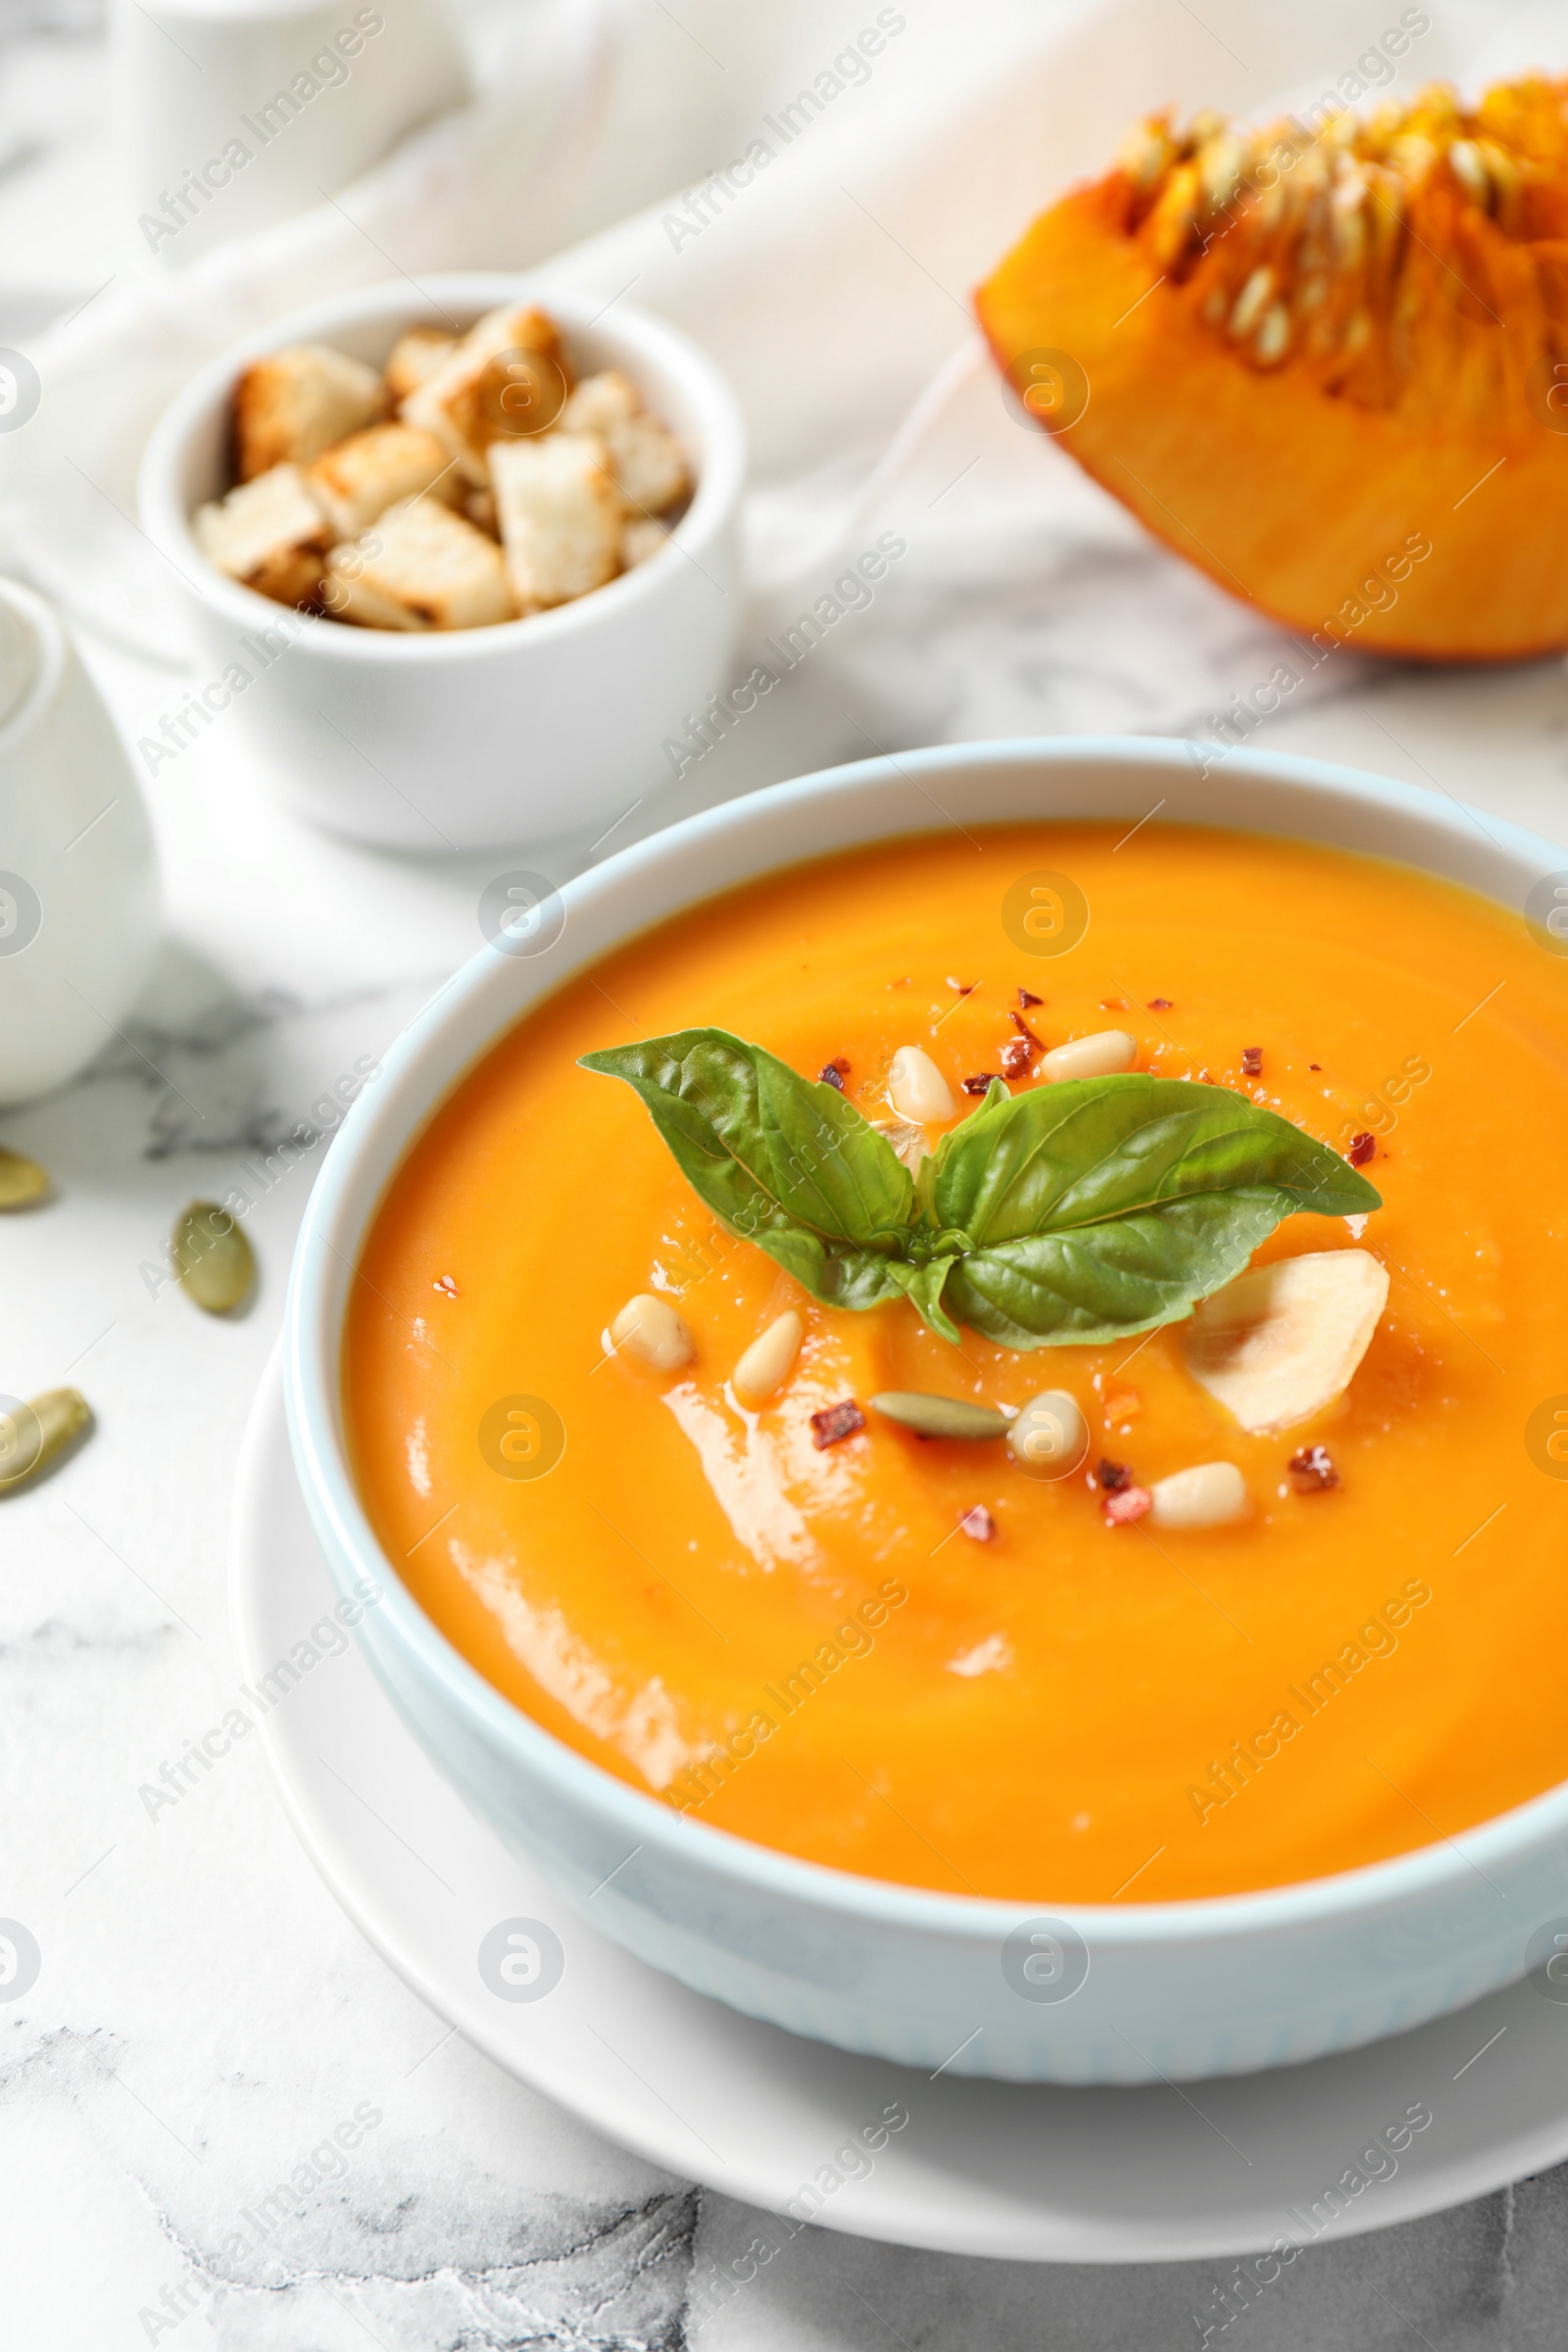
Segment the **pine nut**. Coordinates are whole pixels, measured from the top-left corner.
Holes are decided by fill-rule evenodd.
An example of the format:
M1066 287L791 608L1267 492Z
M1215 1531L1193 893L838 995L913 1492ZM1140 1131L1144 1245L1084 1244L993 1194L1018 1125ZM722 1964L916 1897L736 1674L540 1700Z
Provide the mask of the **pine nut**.
M1242 1470L1230 1461L1215 1461L1189 1467L1152 1485L1151 1523L1159 1528L1196 1530L1230 1524L1244 1516L1250 1504Z
M889 1095L893 1107L902 1118L923 1125L954 1118L957 1105L945 1078L931 1057L918 1046L904 1046L895 1053L890 1072Z
M1131 1034L1117 1030L1107 1030L1058 1046L1045 1055L1040 1066L1047 1079L1053 1082L1083 1079L1127 1071L1136 1056L1137 1043Z
M1089 1440L1088 1424L1074 1396L1062 1389L1041 1393L1026 1402L1008 1427L1007 1447L1018 1467L1036 1477L1058 1478L1069 1474L1083 1458Z
M649 1293L634 1296L619 1311L611 1326L611 1338L618 1351L629 1353L659 1371L676 1371L693 1359L697 1349L684 1319L668 1301Z
M750 1407L760 1406L777 1392L792 1370L804 1337L805 1323L799 1312L790 1308L779 1315L747 1348L733 1370L731 1385L739 1401Z

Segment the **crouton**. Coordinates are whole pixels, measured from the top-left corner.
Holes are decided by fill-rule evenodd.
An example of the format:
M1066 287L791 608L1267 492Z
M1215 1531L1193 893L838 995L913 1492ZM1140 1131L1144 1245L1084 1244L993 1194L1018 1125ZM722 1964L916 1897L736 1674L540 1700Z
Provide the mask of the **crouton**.
M341 438L368 424L381 412L381 380L373 368L324 346L309 344L286 348L254 363L243 371L234 388L232 413L237 479L244 483L285 462L305 466Z
M566 431L593 431L605 439L619 491L630 511L647 515L661 514L689 491L691 476L679 443L657 418L646 413L638 390L619 369L609 369L581 381L564 404L560 422Z
M620 538L620 562L623 569L631 569L646 562L665 544L670 535L667 526L657 518L633 515L623 523Z
M494 540L499 540L499 529L494 493L489 487L482 489L469 489L462 502L462 510L472 523Z
M450 505L460 499L465 486L454 462L436 437L401 422L381 422L368 427L335 444L313 463L306 471L307 484L330 522L334 540L355 538L391 506L430 492Z
M202 552L221 572L276 602L292 606L310 604L317 596L333 535L299 467L286 462L232 489L220 504L205 504L193 517L193 534Z
M514 617L501 549L470 523L434 499L416 499L389 509L361 540L334 547L322 585L322 600L337 618L364 626L402 630L457 629L493 624Z
M559 418L568 392L565 376L551 355L512 351L486 361L462 403L470 444L485 450L497 439L531 437L549 429Z
M383 382L387 405L394 411L457 350L459 337L429 326L409 329L395 344L383 370Z
M433 433L458 460L474 487L486 485L485 451L496 438L540 432L556 421L571 381L554 322L536 308L508 307L486 315L468 331L455 353L404 401L404 420Z
M602 585L616 573L622 514L603 443L597 435L557 431L533 438L496 442L490 450L490 466L508 576L519 612L559 605Z

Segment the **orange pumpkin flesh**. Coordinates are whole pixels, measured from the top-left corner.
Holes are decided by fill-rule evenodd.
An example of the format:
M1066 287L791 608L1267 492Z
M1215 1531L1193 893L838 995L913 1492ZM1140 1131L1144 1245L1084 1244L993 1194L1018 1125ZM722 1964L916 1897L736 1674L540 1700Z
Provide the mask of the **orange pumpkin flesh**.
M1315 135L1294 120L1253 137L1203 115L1183 135L1158 117L1135 128L1112 171L1046 212L976 295L980 322L1016 392L1065 449L1157 536L1233 594L1320 643L1426 661L1496 661L1548 653L1568 642L1568 80L1496 86L1469 113L1441 86L1364 121L1340 115Z

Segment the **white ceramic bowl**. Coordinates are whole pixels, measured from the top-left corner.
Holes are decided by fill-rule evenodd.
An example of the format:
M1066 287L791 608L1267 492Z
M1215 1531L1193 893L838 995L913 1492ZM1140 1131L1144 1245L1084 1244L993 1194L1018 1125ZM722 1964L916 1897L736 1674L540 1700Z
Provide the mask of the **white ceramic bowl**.
M839 1874L679 1817L559 1742L502 1696L435 1631L379 1549L346 1469L338 1383L340 1322L364 1231L410 1142L461 1074L528 1005L646 925L742 880L845 845L930 829L934 803L967 825L1031 817L1148 818L1237 826L1396 858L1521 907L1536 881L1568 865L1568 854L1489 816L1484 840L1457 805L1367 774L1238 749L1202 777L1185 744L1084 740L957 747L876 760L770 789L671 828L565 886L564 925L537 924L526 955L484 948L403 1036L332 1145L305 1217L286 1308L285 1378L292 1446L312 1518L343 1591L369 1577L384 1594L358 1629L385 1688L436 1762L474 1807L602 1929L695 1988L806 2034L899 2061L1015 2079L1098 2082L1236 2073L1352 2046L1459 2006L1526 1972L1530 1933L1568 1905L1568 1786L1464 1834L1368 1868L1254 1894L1160 1904L1021 1904L958 1897Z
M148 440L138 486L143 526L185 582L211 701L259 741L277 791L318 824L367 843L437 853L547 840L607 824L670 776L662 745L723 685L741 610L736 528L746 462L743 420L722 374L689 339L632 307L534 288L517 275L461 274L369 287L282 318L213 360L172 402ZM467 325L488 310L532 296L562 323L578 372L621 367L687 448L698 479L694 499L668 544L648 562L579 600L524 619L467 631L408 633L365 629L296 613L226 578L198 550L190 526L195 507L227 489L228 396L249 361L287 344L318 340L378 366L411 324ZM223 673L235 662L248 675L241 687Z

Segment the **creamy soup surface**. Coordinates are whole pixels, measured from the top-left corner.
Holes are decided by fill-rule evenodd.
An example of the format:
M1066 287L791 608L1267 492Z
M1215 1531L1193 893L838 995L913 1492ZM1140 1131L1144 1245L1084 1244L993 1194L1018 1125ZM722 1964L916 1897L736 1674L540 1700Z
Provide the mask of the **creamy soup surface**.
M890 1882L1020 1900L1158 1901L1259 1888L1349 1868L1461 1832L1568 1777L1568 968L1507 911L1408 871L1310 846L1156 823L954 829L790 869L653 930L561 989L468 1072L415 1144L371 1224L347 1321L341 1375L359 1488L389 1558L435 1623L493 1685L570 1747L692 1818L799 1856ZM1389 1301L1348 1392L1301 1427L1250 1436L1187 1369L1181 1323L1102 1347L1000 1348L966 1327L956 1349L902 1301L860 1313L828 1308L702 1204L629 1088L576 1066L581 1054L697 1025L731 1030L811 1077L838 1060L847 1099L883 1120L895 1051L920 1045L969 1112L963 1078L997 1069L1022 991L1042 1048L1116 1026L1137 1038L1137 1069L1235 1087L1346 1152L1354 1137L1385 1204L1353 1232L1343 1217L1289 1216L1257 1260L1359 1246L1389 1270ZM1050 1387L1072 1390L1089 1417L1089 1455L1064 1479L1023 1476L1004 1444L923 1439L884 1419L822 1446L810 1419L841 1400L914 1390L1013 1407ZM1144 1485L1215 1458L1239 1465L1250 1502L1244 1521L1198 1531L1108 1524L1106 1464ZM664 1373L608 1343L616 1311L642 1292L675 1302L697 1346L689 1365ZM1007 893L1041 868L1071 877L1092 914L1069 953L1040 955ZM795 1370L771 1401L747 1411L727 1385L742 1351L788 1306L807 1326ZM1337 1484L1288 1467L1319 1445Z

